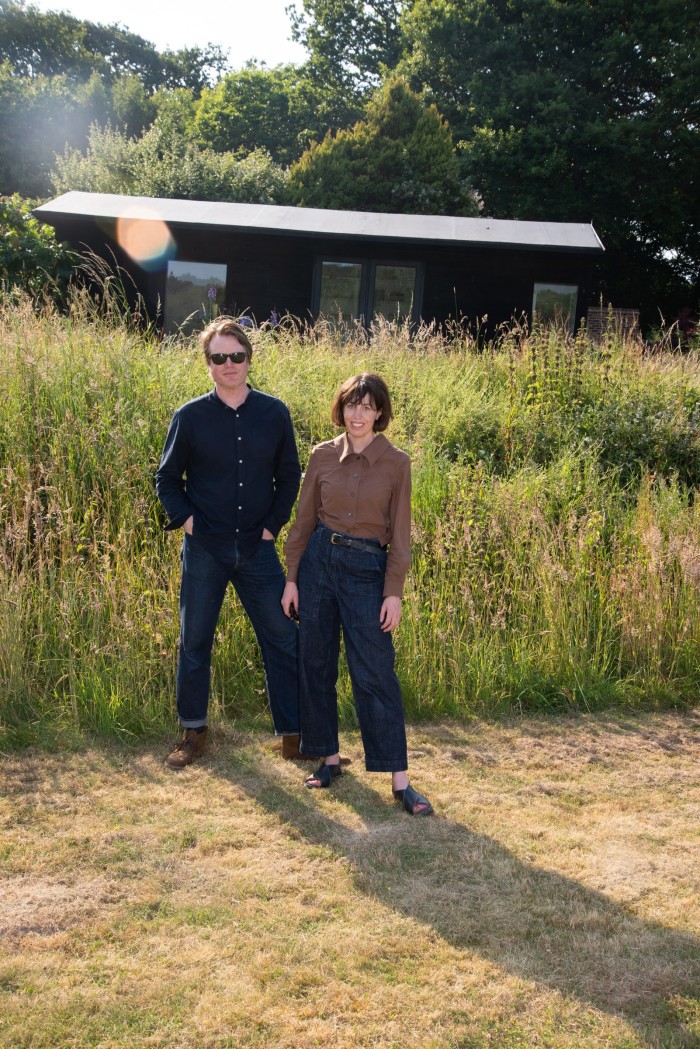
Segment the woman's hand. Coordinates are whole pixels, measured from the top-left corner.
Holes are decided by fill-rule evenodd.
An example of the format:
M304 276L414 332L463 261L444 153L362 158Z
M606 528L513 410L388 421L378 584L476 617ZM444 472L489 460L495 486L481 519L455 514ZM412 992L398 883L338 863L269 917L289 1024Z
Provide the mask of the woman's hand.
M298 613L298 589L296 583L288 581L285 586L281 600L281 603L284 614L289 618L295 618Z
M193 535L193 516L191 515L184 523L182 527L185 533L189 535Z
M384 599L380 614L380 623L382 631L389 632L395 629L399 624L401 616L401 598L394 596L389 596Z

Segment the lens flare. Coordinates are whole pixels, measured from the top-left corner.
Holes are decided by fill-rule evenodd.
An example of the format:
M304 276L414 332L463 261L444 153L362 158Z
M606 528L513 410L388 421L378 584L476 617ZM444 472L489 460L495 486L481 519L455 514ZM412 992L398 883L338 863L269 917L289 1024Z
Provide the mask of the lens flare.
M161 219L155 211L147 208L139 208L126 215L119 217L116 224L116 238L119 245L129 256L145 270L151 271L163 268L169 259L174 258L176 246L167 224Z

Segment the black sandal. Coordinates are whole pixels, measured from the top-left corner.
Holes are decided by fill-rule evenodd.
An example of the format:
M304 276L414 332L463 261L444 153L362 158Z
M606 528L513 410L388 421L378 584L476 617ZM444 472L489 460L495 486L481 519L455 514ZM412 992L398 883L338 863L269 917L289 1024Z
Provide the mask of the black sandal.
M324 762L319 767L316 772L306 778L304 782L308 789L313 789L326 788L330 787L332 780L342 775L342 769L339 763L335 764L329 765Z
M401 803L404 809L408 814L418 816L425 816L433 814L434 810L427 798L421 795L409 784L406 788L393 791L394 798ZM423 805L426 807L416 812L414 810L416 805Z

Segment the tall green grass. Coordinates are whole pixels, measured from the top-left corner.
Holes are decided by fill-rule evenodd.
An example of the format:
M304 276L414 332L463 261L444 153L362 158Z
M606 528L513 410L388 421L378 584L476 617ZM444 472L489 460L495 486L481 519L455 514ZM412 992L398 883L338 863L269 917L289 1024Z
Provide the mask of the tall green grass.
M371 338L322 326L304 331L257 332L251 381L290 404L304 462L312 444L333 435L328 406L339 381L364 368L382 372L392 390L397 415L389 434L414 460L414 557L396 646L408 717L592 708L613 704L664 705L694 702L700 683L700 517L693 495L700 478L700 367L695 357L647 356L642 345L612 341L598 347L551 330L508 331L485 349L457 329L447 337L428 327L416 333L379 324ZM71 736L86 732L144 735L173 727L180 538L166 533L152 482L171 412L211 385L197 345L163 341L133 325L117 290L100 311L86 293L77 293L68 316L16 303L0 311L0 511L3 529L0 551L0 730L8 743ZM212 716L267 722L263 675L252 631L232 596L219 623L212 687ZM343 715L353 718L345 670L340 680Z

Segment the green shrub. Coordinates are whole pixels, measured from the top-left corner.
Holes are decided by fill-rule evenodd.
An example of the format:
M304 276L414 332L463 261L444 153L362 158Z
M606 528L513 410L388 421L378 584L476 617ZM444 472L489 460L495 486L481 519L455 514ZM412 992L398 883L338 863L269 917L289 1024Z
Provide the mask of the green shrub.
M49 297L59 302L64 299L69 280L74 270L75 257L67 246L56 241L55 232L52 227L41 223L32 215L32 210L39 202L21 198L16 194L10 197L0 197L0 293L4 297L26 293L39 303Z

